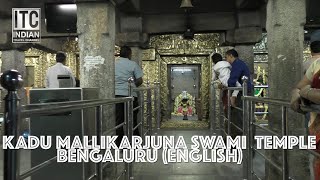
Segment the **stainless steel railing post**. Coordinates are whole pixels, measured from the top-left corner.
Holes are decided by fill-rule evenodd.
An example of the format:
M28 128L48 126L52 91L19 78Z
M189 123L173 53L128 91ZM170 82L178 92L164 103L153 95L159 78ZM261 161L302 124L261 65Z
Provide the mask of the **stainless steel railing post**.
M220 131L225 132L225 122L224 124L225 120L224 117L225 115L223 107L222 99L223 91L221 90L218 92L220 93L219 98L219 109L218 116L219 116L218 118L220 122L219 125ZM225 135L224 133L223 136Z
M231 129L231 104L230 100L231 94L231 92L228 88L227 93L227 104L228 108L227 115L227 121L228 131L227 133L230 137Z
M244 155L244 161L243 166L244 174L243 174L245 179L251 180L251 177L249 171L251 170L250 165L250 123L250 119L249 110L250 112L249 101L244 99L243 98L242 106L243 104L243 109L242 113L243 113L242 123L243 127L242 126L243 131L243 135L246 136L246 149ZM247 85L248 77L244 76L243 75L242 80L243 81L242 86L243 90L242 91L243 97L247 97L248 93L248 89Z
M210 129L211 131L215 131L216 129L216 122L217 124L216 119L217 119L216 116L216 94L215 92L216 90L214 86L215 86L214 82L212 82L211 85L211 96L212 100L211 98L212 108L210 110Z
M96 130L97 142L101 142L102 130L102 113L103 109L101 108L104 106L100 105L102 106L97 106L96 109ZM100 163L96 163L96 174L97 180L101 180L103 179L102 166L102 162L98 162Z
M128 79L128 83L129 91L128 96L131 97L132 97L131 101L129 101L126 103L126 107L125 111L127 115L126 122L126 134L130 143L131 144L132 144L133 128L133 100L132 93L134 80L132 77ZM133 179L133 163L126 163L125 167L126 171L126 179L129 180ZM130 152L128 150L128 156Z
M249 132L251 132L249 138L249 144L248 148L249 152L249 169L248 167L249 173L249 179L253 179L253 172L254 174L253 165L253 152L254 142L255 128L253 124L253 123L255 120L255 103L253 101L249 101L248 99L250 107L249 120Z
M288 167L289 169L288 162L288 151L285 149L283 149L282 152L282 171L283 171L282 175L282 179L285 180L289 179L289 172ZM288 135L288 132L287 109L286 107L282 106L282 115L281 119L282 123L282 137Z
M1 75L1 86L5 88L8 92L5 98L4 117L4 136L15 136L11 142L11 143L15 145L19 136L19 132L20 110L20 99L17 94L17 90L23 86L23 80L21 75L18 71L14 70L8 70ZM20 163L18 150L12 149L4 149L3 173L4 173L3 180L15 180L19 179L20 167Z
M140 107L140 111L139 115L140 113L141 128L141 134L143 137L144 133L144 127L145 129L144 122L145 122L144 119L144 91L141 91L140 94L140 103L141 109Z
M154 90L154 100L153 101L151 99L151 102L153 102L154 105L154 110L153 114L154 112L153 116L154 115L157 128L158 128L158 124L157 113L158 109L157 108L157 101L155 101L159 98L157 93L157 89L155 87ZM156 82L154 82L154 86L156 87Z
M132 101L130 101L126 103L127 109L126 108L127 116L127 124L126 128L128 140L129 140L130 144L132 144L133 128L133 98ZM126 179L129 180L133 179L133 166L132 168L133 163L126 163ZM130 152L128 150L128 156Z
M147 92L147 115L148 113L147 120L148 132L149 135L151 135L152 131L152 108L151 93L151 89L148 89ZM150 87L150 83L148 81L147 86Z

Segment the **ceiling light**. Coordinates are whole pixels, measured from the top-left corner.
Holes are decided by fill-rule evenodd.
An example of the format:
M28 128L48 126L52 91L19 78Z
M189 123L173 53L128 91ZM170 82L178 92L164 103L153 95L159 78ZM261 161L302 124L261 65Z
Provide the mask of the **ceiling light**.
M59 8L63 10L76 10L77 8L76 4L62 4L58 6L60 7Z
M189 8L193 8L193 6L191 2L191 0L182 0L180 7L181 8L185 8L185 9Z
M184 72L191 72L192 70L193 69L188 69L176 68L177 69L173 69L173 71Z

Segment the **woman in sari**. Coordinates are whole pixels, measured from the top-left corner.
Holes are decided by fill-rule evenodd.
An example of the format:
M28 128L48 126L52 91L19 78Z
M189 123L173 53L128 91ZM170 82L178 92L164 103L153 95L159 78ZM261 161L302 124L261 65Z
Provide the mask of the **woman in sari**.
M306 100L311 103L318 104L320 104L320 59L316 61L308 68L308 69L303 79L298 83L297 87L293 92L291 102L291 106L293 110L303 113L301 109L300 110L300 105L302 101ZM316 147L315 151L319 153L320 153L320 113L315 112L311 112L308 124L308 127L309 135L313 135L316 136ZM316 157L314 158L313 159L313 167L311 170L315 180L320 180L320 158Z

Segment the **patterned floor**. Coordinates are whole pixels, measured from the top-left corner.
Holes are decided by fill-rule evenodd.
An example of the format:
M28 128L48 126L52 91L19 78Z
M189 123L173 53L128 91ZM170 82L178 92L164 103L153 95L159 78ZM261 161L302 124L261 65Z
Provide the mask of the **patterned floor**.
M184 116L182 115L171 115L171 119L169 120L183 120ZM189 122L190 121L198 121L198 116L196 115L192 115L194 116L187 116Z
M169 120L162 122L161 128L170 129L207 129L209 128L209 124L207 120L197 121L199 120Z
M243 172L242 165L238 165L235 163L206 163L202 162L198 163L187 162L175 163L164 164L162 160L162 153L158 153L158 161L154 163L134 163L133 168L133 174L135 180L241 180L244 178L242 176ZM205 136L209 136L214 135L211 131L207 130L164 130L162 129L155 132L157 135L166 136L183 136L186 141L186 143L189 150L191 145L192 144L190 140L193 135ZM254 170L256 174L264 180L265 165L265 161L259 156L257 156L253 159L254 163ZM118 175L122 171L124 167L124 163L117 163ZM125 180L122 176L119 180Z

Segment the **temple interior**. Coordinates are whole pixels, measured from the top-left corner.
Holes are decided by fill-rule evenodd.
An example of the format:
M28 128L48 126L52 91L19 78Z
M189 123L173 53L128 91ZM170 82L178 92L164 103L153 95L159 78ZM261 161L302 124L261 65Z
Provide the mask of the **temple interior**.
M202 128L208 128L209 106L209 99L212 71L212 64L209 55L213 52L223 53L227 49L232 47L219 47L219 34L215 33L207 33L203 34L195 34L195 38L192 41L183 39L180 35L156 35L151 37L150 43L150 47L158 47L156 48L142 49L141 65L144 72L145 80L144 84L156 82L161 82L161 111L164 121L179 120L183 120L182 115L183 99L186 98L188 106L188 114L190 120L203 121L205 122L200 124ZM44 83L45 73L49 67L55 64L55 53L45 51L41 49L34 48L30 48L25 51L25 58L26 78L24 83L24 87L27 91L33 88L44 88ZM264 33L261 40L252 47L254 54L254 68L253 81L255 85L268 85L268 62L267 33ZM80 80L80 62L78 42L78 38L68 38L62 46L62 50L67 53L67 66L71 68L74 73L76 78ZM163 123L163 127L167 125L173 128L185 127L186 128L198 127L197 122L193 122L183 125L186 122L178 121ZM305 61L311 56L308 41L304 41L303 55ZM255 88L254 96L261 97L267 97L267 88ZM269 111L267 105L257 103L256 107L258 111L265 112ZM267 123L266 114L256 116L256 119L262 123ZM118 57L120 48L119 46L115 46L115 59Z

